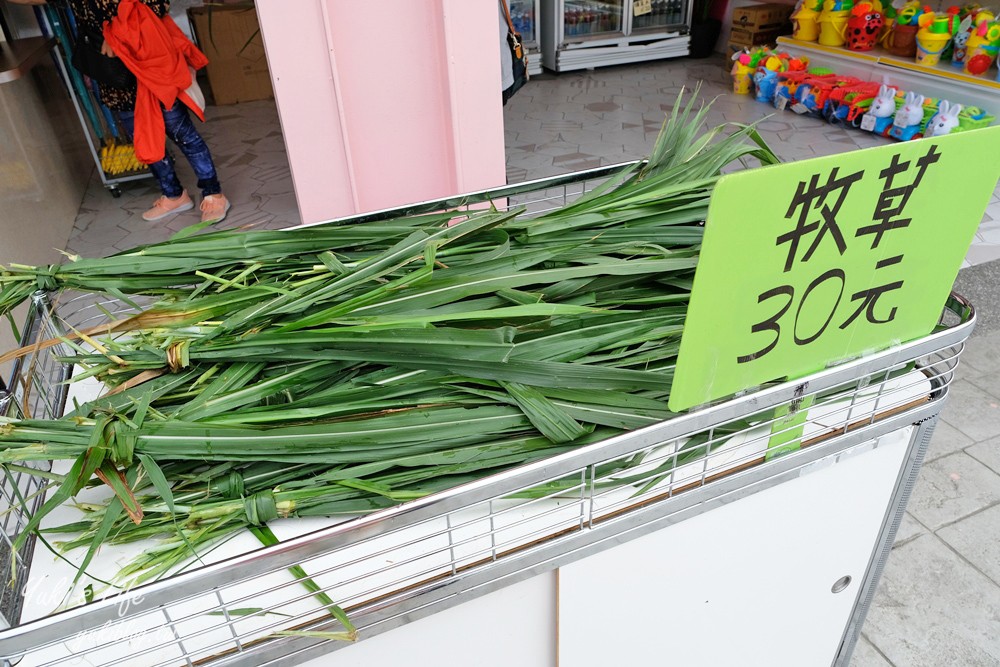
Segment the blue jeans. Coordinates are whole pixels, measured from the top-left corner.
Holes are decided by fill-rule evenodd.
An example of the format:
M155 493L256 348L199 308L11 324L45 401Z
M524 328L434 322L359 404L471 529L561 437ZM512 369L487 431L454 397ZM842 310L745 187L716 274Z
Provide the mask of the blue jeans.
M193 124L186 106L178 100L170 110L163 109L166 135L177 145L188 160L194 171L203 196L218 194L221 190L213 161L207 145ZM171 199L182 195L183 188L178 180L172 155L167 151L163 159L148 166L158 181L163 194ZM134 112L126 111L119 114L122 123L130 136L134 134Z

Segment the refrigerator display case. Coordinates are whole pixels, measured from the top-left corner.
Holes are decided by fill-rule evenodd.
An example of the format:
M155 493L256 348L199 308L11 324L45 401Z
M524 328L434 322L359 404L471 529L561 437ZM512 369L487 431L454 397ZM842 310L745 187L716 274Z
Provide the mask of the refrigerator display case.
M528 71L529 75L541 74L542 64L539 54L538 23L540 0L508 0L511 18L515 30L521 34L523 44L528 52Z
M692 0L541 0L541 35L542 63L546 68L557 71L565 71L647 60L684 56L688 54L689 31Z

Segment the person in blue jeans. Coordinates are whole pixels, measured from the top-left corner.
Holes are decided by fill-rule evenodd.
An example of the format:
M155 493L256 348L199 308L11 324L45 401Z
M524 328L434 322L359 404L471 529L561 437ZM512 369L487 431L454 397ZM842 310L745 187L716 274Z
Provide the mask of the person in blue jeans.
M195 173L203 197L201 208L203 222L217 222L224 218L230 206L222 191L208 146L195 127L186 106L178 100L171 109L163 111L166 134L187 158ZM172 156L168 150L163 159L148 166L159 183L162 195L142 217L148 221L155 221L193 208L194 204L177 177ZM134 111L123 111L118 115L130 136L134 131Z
M171 109L163 111L166 133L188 159L196 175L203 197L200 207L202 222L217 222L223 220L231 205L222 193L209 149L194 125L185 106L178 101ZM192 209L195 204L177 179L172 156L167 152L162 160L148 166L160 184L162 194L142 216L144 220L155 221ZM80 28L92 33L100 33L103 25L117 15L120 0L69 0L69 4ZM117 112L130 137L134 133L134 111L136 104L137 87L118 88L98 83L103 104ZM169 0L139 0L162 18L169 10ZM47 0L8 0L17 4L45 4ZM110 46L105 42L100 50L108 57L116 57Z

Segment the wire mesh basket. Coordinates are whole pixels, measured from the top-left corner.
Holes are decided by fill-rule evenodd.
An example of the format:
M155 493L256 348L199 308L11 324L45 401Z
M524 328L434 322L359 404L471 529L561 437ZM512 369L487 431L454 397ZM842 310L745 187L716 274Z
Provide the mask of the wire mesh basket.
M23 665L67 665L83 659L94 665L293 665L345 645L319 633L343 632L343 626L326 611L315 587L345 609L364 639L748 495L855 446L913 424L932 422L944 404L964 342L974 326L974 310L960 298L951 297L936 331L924 338L850 361L798 380L768 386L623 435L364 516L335 519L294 519L271 522L282 543L257 549L251 539L208 554L192 568L151 583L57 613L25 616L23 589L3 589L0 656ZM357 217L358 222L405 214L479 206L524 206L535 214L565 204L622 168L616 166ZM57 362L58 348L30 355L20 361L0 406L6 415L60 416L71 369ZM44 477L5 469L0 501L5 505L1 563L15 562L17 581L30 581L39 560L28 548L9 559L11 544L43 495ZM63 326L81 326L123 305L64 294L55 308L39 293L26 332L26 344L57 335ZM806 412L797 452L769 458L771 436L794 428L783 414ZM289 567L304 570L317 586L308 589Z

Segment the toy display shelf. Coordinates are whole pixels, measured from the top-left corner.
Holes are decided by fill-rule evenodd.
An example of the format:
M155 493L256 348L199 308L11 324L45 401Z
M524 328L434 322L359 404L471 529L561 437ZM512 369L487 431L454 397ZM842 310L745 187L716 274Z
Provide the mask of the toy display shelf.
M935 66L918 65L913 59L894 56L879 48L869 52L858 52L839 47L831 47L812 42L799 41L789 37L778 37L778 50L784 50L796 55L808 57L812 65L820 65L830 67L839 74L854 76L897 86L905 90L912 90L931 97L942 98L965 105L979 106L993 113L1000 109L1000 81L996 81L996 71L991 69L986 74L977 76L966 74L948 62L942 62Z

